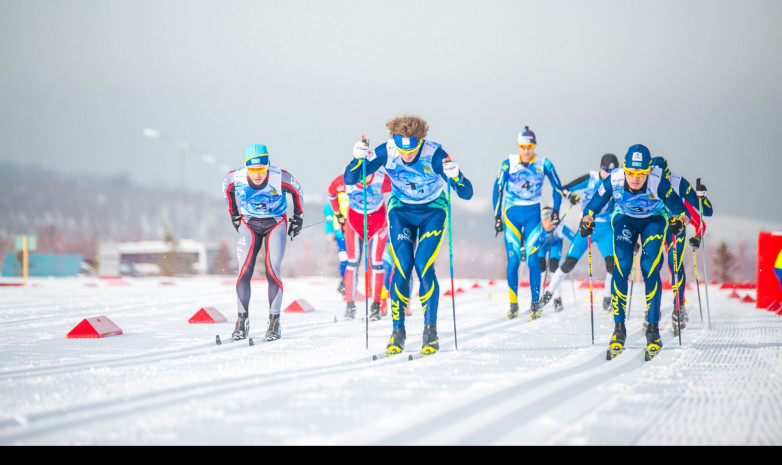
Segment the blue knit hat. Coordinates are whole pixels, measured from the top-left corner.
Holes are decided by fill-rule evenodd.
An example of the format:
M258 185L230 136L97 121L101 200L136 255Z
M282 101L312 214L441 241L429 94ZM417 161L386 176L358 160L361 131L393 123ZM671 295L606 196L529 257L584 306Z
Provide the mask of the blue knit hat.
M651 164L651 157L649 149L645 146L641 144L636 144L629 148L624 161L624 167L630 169L636 169L645 170L650 168Z
M268 151L266 145L260 144L255 144L247 146L244 156L245 160L245 166L260 165L269 165L269 160Z
M536 138L534 132L530 130L528 126L525 126L525 129L518 134L517 139L517 145L528 144L536 144Z

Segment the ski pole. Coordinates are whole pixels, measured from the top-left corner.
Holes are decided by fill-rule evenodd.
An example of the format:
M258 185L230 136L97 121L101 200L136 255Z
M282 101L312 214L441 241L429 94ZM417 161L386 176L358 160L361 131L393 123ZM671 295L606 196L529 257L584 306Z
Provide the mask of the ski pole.
M366 167L366 160L363 160L362 167L362 181L363 203L363 241L365 260L365 325L366 347L368 350L368 302L370 279L369 256L368 245L369 241L368 234L367 194ZM368 146L369 142L363 134L362 137L362 142Z
M302 227L302 230L307 229L314 226L325 223L328 220L322 220Z
M454 334L455 350L458 350L458 346L456 326L455 300L453 264L452 230L451 225L451 195L450 178L447 181L447 196L448 216L447 220L448 224L449 250L450 275L452 298L453 318ZM450 156L445 159L450 161Z
M699 209L701 233L702 247L702 253L704 260L704 286L707 310L708 325L708 329L711 330L710 315L710 309L708 295L708 288L707 261L706 257L707 257L705 246L706 245L705 236L705 229L704 231L705 223L703 219L702 198L698 196L699 202ZM700 178L696 178L696 186L700 184Z
M588 261L589 283L590 314L592 333L592 343L594 346L594 328L593 295L592 268L591 239L591 234L588 238Z
M701 321L703 323L702 312L701 297L700 292L698 275L697 268L696 255L696 251L697 250L693 249L693 262L694 274L696 281L696 287L698 295L698 299Z
M680 307L679 296L680 296L678 287L679 283L678 275L679 269L677 258L677 236L672 233L673 244L668 245L673 247L672 251L673 255L673 266L671 267L672 273L672 280L674 283L672 286L674 294L677 316L678 334L679 344L681 347L681 340L682 324Z

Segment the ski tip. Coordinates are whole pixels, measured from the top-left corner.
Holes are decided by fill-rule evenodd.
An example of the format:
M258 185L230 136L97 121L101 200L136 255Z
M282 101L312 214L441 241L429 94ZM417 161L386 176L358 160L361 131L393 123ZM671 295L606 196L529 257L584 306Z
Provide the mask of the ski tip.
M216 335L215 340L216 345L221 345L222 343L222 342L219 335Z
M333 322L336 323L338 322L338 319L336 315L335 314Z
M372 356L372 359L373 361L378 359L378 357L376 354Z
M408 355L408 361L412 361L414 358L412 354Z
M248 341L249 346L253 346L255 345L253 339L251 338L249 338Z

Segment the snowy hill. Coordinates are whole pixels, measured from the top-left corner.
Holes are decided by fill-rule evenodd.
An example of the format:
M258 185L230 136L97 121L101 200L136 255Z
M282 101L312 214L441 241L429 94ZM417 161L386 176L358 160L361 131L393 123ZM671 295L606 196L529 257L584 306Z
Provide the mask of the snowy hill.
M311 304L314 312L282 314L282 340L250 347L244 342L215 346L215 333L227 338L233 328L235 303L233 278L223 278L90 280L86 279L40 279L28 287L0 287L0 445L782 445L782 317L729 297L729 290L708 287L711 305L700 314L696 301L690 305L690 322L680 341L670 333L671 293L663 294L662 352L650 362L643 361L642 294L637 286L628 323L628 349L611 362L604 359L613 321L598 305L592 313L586 288L564 282L564 311L556 314L547 306L540 320L504 320L508 303L506 287L483 281L456 280L457 298L441 297L439 312L440 353L410 362L406 357L420 349L423 320L417 303L407 321L407 344L405 354L373 362L372 354L383 351L392 327L388 317L376 322L342 321L343 306L333 278L286 278L283 308L300 298ZM124 334L95 339L68 339L65 335L84 319L104 315L120 328ZM251 336L259 341L265 329L265 282L254 282ZM189 324L187 320L203 306L213 306L228 318L221 324ZM521 288L520 301L529 300L529 292ZM450 289L448 281L440 278L442 290Z

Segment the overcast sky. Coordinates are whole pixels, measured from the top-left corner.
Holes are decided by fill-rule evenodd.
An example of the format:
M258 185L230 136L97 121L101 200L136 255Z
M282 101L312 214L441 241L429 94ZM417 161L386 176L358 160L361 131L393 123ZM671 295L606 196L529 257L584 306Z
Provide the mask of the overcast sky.
M223 175L221 165L237 167L247 144L267 143L273 163L291 172L303 184L305 195L324 196L329 183L350 161L353 142L365 133L374 145L388 137L384 122L400 114L418 114L430 123L429 139L441 143L475 185L475 206L487 201L500 162L516 150L516 134L527 124L538 136L538 154L551 159L564 183L595 168L606 151L623 157L629 146L641 142L693 182L701 176L718 213L782 221L779 182L782 166L778 135L782 127L782 4L779 0L579 1L406 1L389 1L1 0L0 5L0 161L45 165L84 175L128 173L138 182L179 185L181 174L191 188L219 191ZM174 139L190 142L194 150L186 153L183 170ZM143 128L155 128L172 140L145 138ZM202 161L200 150L215 157L214 165Z

